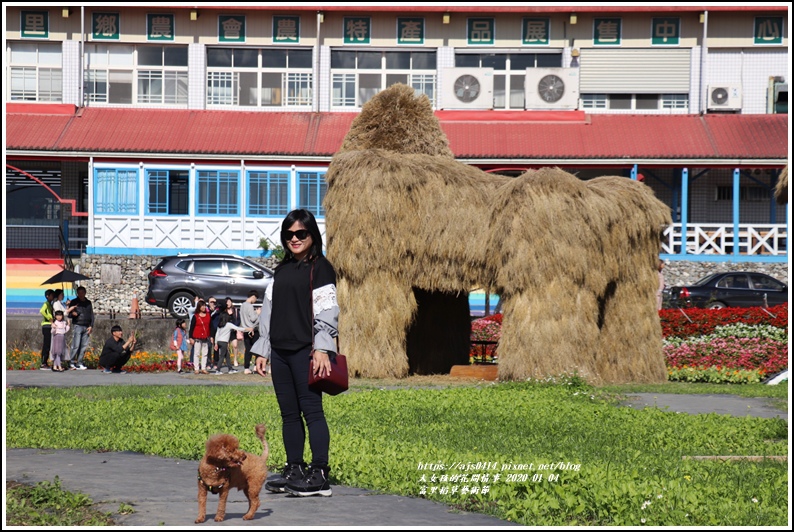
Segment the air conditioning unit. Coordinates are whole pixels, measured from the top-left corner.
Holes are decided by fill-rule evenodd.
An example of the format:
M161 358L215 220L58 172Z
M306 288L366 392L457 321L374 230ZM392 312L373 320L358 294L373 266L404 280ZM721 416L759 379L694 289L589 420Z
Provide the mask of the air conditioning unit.
M527 110L568 109L572 110L578 108L579 96L579 68L549 67L545 68L526 68L525 89L525 104Z
M709 85L707 90L708 110L741 110L742 104L742 89L740 85Z
M441 70L442 80L441 79L440 109L493 109L493 68L446 68Z

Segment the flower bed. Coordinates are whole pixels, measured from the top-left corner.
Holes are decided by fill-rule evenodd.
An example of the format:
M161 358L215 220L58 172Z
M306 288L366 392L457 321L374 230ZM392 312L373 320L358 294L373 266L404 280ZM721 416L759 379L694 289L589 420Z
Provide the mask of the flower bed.
M176 355L172 353L167 354L144 351L136 351L124 367L127 372L142 373L176 371ZM41 358L40 353L27 350L11 349L6 352L6 370L35 370L39 369ZM89 347L86 351L83 364L90 369L102 369L98 362L99 352ZM183 361L183 369L193 370L193 363Z
M757 382L788 367L788 305L784 304L770 308L732 308L716 310L706 309L662 309L659 313L664 339L664 353L670 381L723 383L742 383ZM474 342L497 341L501 338L502 314L498 314L472 321L470 363L497 362L497 345L480 345Z

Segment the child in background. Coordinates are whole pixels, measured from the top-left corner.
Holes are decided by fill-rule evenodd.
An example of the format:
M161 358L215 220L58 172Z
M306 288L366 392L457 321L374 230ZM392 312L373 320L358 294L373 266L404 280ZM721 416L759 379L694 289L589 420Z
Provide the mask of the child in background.
M238 373L233 369L228 349L229 340L232 331L249 331L252 329L246 329L234 324L232 315L226 312L220 314L220 319L215 337L215 349L219 354L219 361L217 369L214 373L216 376L222 374L221 369L225 362L228 369L228 374Z
M184 355L189 350L189 346L187 338L186 321L183 319L178 319L172 337L171 349L177 352L177 373L182 373L182 363Z
M52 371L60 372L64 371L61 365L61 358L64 354L66 345L65 335L69 331L70 327L69 323L64 318L64 313L61 309L54 312L54 319L51 326L52 341L51 346L51 355L53 360Z

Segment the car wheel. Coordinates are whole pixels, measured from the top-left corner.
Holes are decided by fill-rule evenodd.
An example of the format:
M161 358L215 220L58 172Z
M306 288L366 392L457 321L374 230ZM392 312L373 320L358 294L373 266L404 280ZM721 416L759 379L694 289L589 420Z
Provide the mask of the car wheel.
M710 303L707 308L712 309L723 309L727 307L727 305L721 302L717 301L716 302Z
M193 306L194 296L187 292L178 292L169 299L168 308L171 314L176 318L186 318L188 315L188 309Z

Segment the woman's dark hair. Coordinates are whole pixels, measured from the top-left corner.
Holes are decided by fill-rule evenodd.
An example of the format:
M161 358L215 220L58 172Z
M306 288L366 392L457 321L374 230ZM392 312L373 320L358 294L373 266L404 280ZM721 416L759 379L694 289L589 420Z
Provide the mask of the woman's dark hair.
M322 249L322 237L314 215L309 211L305 209L296 209L287 214L281 225L280 241L285 253L284 257L278 266L280 266L293 259L294 255L289 249L287 242L284 237L284 232L290 229L295 222L299 222L308 230L313 242L306 259L310 261L318 257L323 256Z
M228 308L229 307L229 303L231 302L233 303L233 301L230 297L226 297L225 300L224 304L224 308ZM232 308L234 308L234 303L233 305L232 303Z
M233 321L234 317L230 314L228 312L224 312L220 314L220 316L218 325L218 329L223 327L228 323Z

